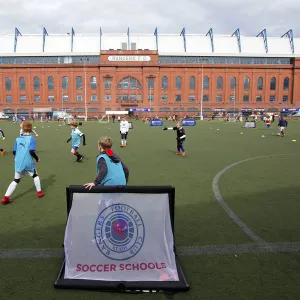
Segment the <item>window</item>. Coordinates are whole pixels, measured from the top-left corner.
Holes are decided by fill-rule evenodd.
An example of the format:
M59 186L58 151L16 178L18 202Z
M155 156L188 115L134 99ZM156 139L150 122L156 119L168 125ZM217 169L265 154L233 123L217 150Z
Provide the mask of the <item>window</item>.
M223 78L222 77L218 77L217 82L217 90L223 90Z
M35 91L39 91L40 89L40 81L39 77L35 76L37 77L34 77L33 81L34 85L34 89Z
M68 102L68 95L63 95L62 98L63 102Z
M257 90L263 90L263 78L261 77L260 76L257 80Z
M209 90L209 78L208 77L204 77L203 82L203 89L205 90Z
M95 76L91 76L90 79L90 89L92 90L96 90L97 86L97 78Z
M105 90L110 90L111 88L111 78L105 78Z
M148 89L152 89L153 91L154 87L154 78L148 78Z
M243 98L243 102L249 102L249 95L244 95Z
M178 102L182 101L181 100L181 95L176 95L175 97L175 101Z
M231 77L230 82L230 90L233 90L231 91L236 90L236 78L235 77Z
M26 102L26 95L20 95L20 102Z
M92 94L90 98L91 103L92 102L96 102L97 100L97 95L93 94Z
M128 77L124 78L118 83L117 88L119 90L123 90L121 89L128 90L129 88L129 82L130 84L130 89L132 90L136 89L139 90L141 89L141 85L139 81L136 78L132 77Z
M262 102L262 97L263 96L260 95L256 96L256 102Z
M191 78L190 76L190 80L189 84L190 90L195 90L195 78L193 75Z
M151 102L154 100L154 95L152 94L148 94L148 101Z
M12 87L12 83L11 78L7 77L5 79L5 87L6 91L11 91Z
M234 95L230 95L230 100L229 98L230 102L235 102L235 96Z
M19 89L21 90L25 90L26 89L25 78L23 77L22 76L19 80Z
M11 103L12 101L12 96L8 95L6 97L6 103Z
M105 96L105 100L106 102L110 102L111 100L111 95L110 94L106 94ZM127 98L127 100L128 100L128 99Z
M54 78L51 76L49 76L48 79L48 90L54 90Z
M288 102L288 96L286 94L284 97L283 95L283 100L281 101L285 102Z
M289 78L285 77L287 78L284 78L284 87L283 87L285 91L289 90Z
M52 95L48 95L48 102L54 102L55 97Z
M34 102L40 102L40 95L34 95Z
M189 101L191 102L195 102L195 95L189 95Z
M82 90L82 76L77 76L76 79L76 90Z
M163 95L161 95L161 100L162 102L166 102L168 100L168 96L165 94Z
M250 85L250 81L249 77L245 77L244 80L244 90L247 91L249 90Z
M182 78L179 76L177 76L176 79L176 90L181 90L182 86Z
M270 95L270 102L275 102L275 95Z
M217 103L218 102L222 102L223 100L222 95L217 95L216 98Z
M168 79L165 75L163 78L162 76L162 88L161 86L162 90L167 90L168 88Z
M208 102L209 100L209 99L208 95L203 95L203 100L204 102Z
M124 101L128 101L129 100L129 96L130 95L127 94L123 95L123 99Z
M270 81L270 90L276 90L276 78L274 77L272 77Z
M62 76L62 89L64 90L68 90L68 77L64 76L63 78Z
M131 94L129 97L130 101L135 101L136 99L136 95L135 94Z
M81 94L77 94L76 97L76 102L82 102L82 95Z

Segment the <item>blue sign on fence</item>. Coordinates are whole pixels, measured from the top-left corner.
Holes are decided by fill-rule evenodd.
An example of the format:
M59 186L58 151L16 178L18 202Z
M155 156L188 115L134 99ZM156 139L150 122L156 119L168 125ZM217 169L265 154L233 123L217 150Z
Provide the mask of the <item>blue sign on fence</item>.
M129 111L132 112L149 112L154 110L151 108L130 108Z
M193 119L184 119L182 122L182 126L195 126L196 125L196 121Z
M149 125L152 126L163 126L163 124L162 120L158 119L154 119L150 121Z

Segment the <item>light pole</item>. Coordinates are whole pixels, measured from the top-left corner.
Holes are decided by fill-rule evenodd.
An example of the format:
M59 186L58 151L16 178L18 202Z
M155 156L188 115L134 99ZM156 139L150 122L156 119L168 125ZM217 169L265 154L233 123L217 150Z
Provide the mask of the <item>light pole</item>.
M85 121L87 121L87 100L86 98L87 92L86 85L87 87L86 74L86 62L90 61L89 60L89 58L83 59L82 57L81 60L84 64L84 79L85 83L84 88L84 98L85 114Z
M204 81L203 76L203 60L202 63L202 81L201 90L201 94L200 98L201 96L200 103L200 120L203 120L203 85Z

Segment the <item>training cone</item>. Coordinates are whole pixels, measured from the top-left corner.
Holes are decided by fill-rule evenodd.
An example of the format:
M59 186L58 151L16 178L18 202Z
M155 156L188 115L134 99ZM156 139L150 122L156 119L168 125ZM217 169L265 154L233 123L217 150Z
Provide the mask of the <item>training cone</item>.
M266 136L263 135L260 137L264 138Z
M242 135L243 135L243 132L239 133Z
M293 143L297 142L295 141L297 140L292 140Z

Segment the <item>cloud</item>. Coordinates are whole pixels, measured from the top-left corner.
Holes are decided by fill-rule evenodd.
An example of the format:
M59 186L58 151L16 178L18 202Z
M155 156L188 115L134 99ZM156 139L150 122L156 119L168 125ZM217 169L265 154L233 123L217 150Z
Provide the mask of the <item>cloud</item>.
M159 28L159 33L180 33L185 26L187 33L195 33L206 34L211 27L214 29L215 34L232 34L238 27L244 36L254 36L266 27L269 36L280 36L292 27L296 36L300 29L298 18L300 11L300 1L292 0L242 0L228 0L224 1L218 0L153 0L149 1L141 0L91 0L87 1L77 0L8 0L0 0L1 35L14 33L14 27L18 27L21 33L32 34L42 33L42 26L46 27L49 34L70 32L73 26L78 33L98 33L101 25L104 32L115 33L126 32L129 25L132 32L143 33L154 33L155 26Z

